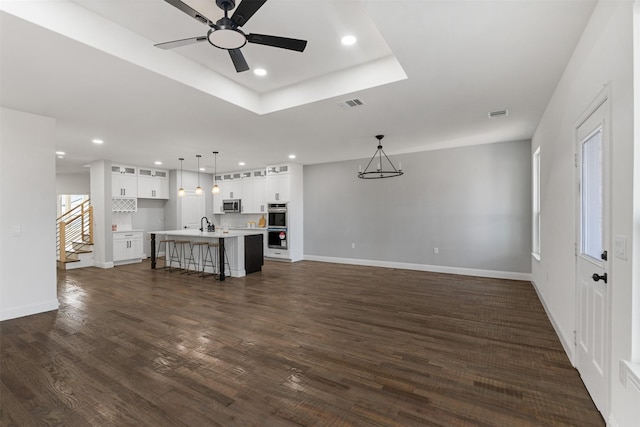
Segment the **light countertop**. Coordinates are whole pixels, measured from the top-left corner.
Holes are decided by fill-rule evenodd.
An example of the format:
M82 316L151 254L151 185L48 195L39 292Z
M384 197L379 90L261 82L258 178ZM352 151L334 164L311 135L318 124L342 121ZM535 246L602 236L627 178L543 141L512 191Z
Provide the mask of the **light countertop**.
M265 229L230 229L227 233L220 231L210 232L204 231L202 232L197 229L182 229L178 230L149 231L149 234L156 234L176 236L193 237L218 238L230 238L241 237L251 235L262 234Z

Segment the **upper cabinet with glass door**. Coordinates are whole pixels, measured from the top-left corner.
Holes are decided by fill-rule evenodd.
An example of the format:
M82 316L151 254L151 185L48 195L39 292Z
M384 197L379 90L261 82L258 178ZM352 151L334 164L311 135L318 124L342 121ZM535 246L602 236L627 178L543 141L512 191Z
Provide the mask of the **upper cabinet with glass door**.
M138 198L159 199L169 199L169 188L168 171L159 169L142 168L138 168L138 178L137 180Z

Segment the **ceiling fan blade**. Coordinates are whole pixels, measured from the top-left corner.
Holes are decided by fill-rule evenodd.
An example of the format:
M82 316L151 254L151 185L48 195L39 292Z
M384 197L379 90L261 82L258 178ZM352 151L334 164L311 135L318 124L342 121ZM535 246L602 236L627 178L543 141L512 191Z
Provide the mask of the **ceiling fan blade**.
M229 53L235 68L238 73L249 70L249 67L240 49L231 49L227 51L230 52Z
M248 42L253 43L275 47L292 50L296 51L303 52L307 44L306 40L295 39L276 36L269 35L255 34L247 34L246 37Z
M185 3L179 0L164 0L168 3L190 16L202 23L203 23L212 27L214 26L214 23L204 16L189 6Z
M267 0L243 0L237 7L230 19L235 22L239 26L244 26L248 20L262 7Z
M156 44L154 46L165 50L192 44L208 40L206 36L200 36L196 37L178 40Z

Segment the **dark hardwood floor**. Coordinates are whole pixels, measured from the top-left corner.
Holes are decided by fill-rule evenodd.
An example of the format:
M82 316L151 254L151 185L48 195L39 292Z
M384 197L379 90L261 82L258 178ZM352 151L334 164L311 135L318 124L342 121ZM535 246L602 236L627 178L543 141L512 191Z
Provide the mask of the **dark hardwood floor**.
M59 311L1 322L0 425L5 426L487 426L601 426L605 425L563 350L530 283L390 269L308 262L291 264L267 262L262 272L224 282L150 269L149 262L107 269L90 268L58 273Z

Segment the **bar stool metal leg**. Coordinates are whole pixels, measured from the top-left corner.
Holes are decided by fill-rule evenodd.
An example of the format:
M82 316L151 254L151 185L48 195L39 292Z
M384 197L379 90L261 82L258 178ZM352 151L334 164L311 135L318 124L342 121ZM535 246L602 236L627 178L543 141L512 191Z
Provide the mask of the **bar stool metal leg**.
M193 264L195 268L194 270L189 272L188 274L196 274L200 275L202 269L201 268L206 252L208 242L194 242L192 245L192 258L194 258ZM196 254L193 253L193 249L196 249L197 256L197 263L195 257Z
M163 270L167 270L171 267L167 267L167 261L170 257L170 244L174 242L174 240L166 239L158 241L158 246L156 252L157 256L156 257L157 261L160 257L159 254L160 254L162 247L163 243L164 245L164 263Z
M212 247L214 250L214 254L216 251L217 246L218 248L218 243L208 243L202 265L202 278L206 277L206 267L209 266L212 268L213 275L217 274L216 273L217 267L217 258L212 253Z
M194 257L193 250L193 242L189 241L188 243L188 247L185 248L183 244L183 259L185 266L181 273L191 274L189 268L192 264L197 273L197 268Z
M169 264L168 270L169 272L178 271L181 269L181 262L180 249L178 244L179 242L174 239L171 243L171 247L169 259ZM178 268L173 267L173 263L178 263Z

